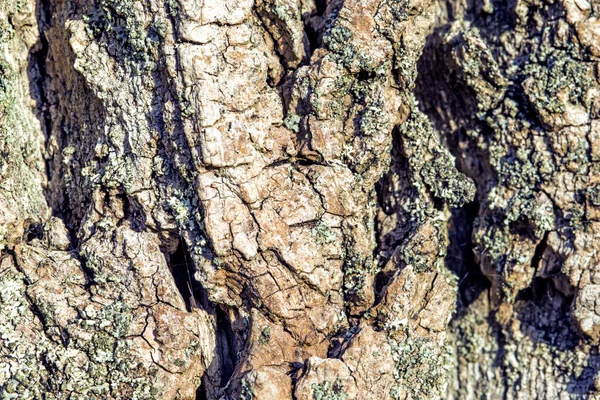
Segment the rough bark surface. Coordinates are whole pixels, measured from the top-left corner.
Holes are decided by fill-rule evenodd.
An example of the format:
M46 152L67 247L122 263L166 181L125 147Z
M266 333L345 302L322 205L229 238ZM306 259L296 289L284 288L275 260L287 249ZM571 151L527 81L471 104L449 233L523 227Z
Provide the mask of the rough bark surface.
M418 97L457 158L459 169L474 179L478 189L477 204L455 221L472 221L472 245L475 258L456 269L466 281L459 311L451 327L457 351L457 365L451 398L569 398L596 397L600 384L598 349L599 333L598 239L600 235L598 191L600 180L600 130L599 20L600 4L585 0L543 1L518 0L509 2L484 2L450 1L441 3L437 28L430 38L419 68ZM490 280L489 289L467 276L482 273Z
M0 397L32 399L311 399L570 398L595 397L600 387L600 278L598 274L600 225L600 6L586 0L124 0L0 0Z

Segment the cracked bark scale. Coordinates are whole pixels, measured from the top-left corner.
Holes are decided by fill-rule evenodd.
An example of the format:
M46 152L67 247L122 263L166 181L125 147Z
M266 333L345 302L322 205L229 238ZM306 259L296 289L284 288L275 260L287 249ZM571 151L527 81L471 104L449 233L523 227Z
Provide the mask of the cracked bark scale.
M2 398L203 399L270 399L567 398L594 397L599 386L597 346L600 329L597 280L600 136L597 132L600 41L597 4L587 0L201 0L38 0L0 0L0 393Z

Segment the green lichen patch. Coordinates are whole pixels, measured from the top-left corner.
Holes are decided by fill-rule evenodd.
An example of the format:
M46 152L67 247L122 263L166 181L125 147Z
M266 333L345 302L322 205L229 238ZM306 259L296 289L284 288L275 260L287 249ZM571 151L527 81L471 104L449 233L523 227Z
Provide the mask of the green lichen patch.
M315 242L319 245L334 243L338 238L338 234L334 231L324 222L320 220L311 231L312 236L315 238Z
M266 326L261 332L259 340L259 343L266 345L270 342L271 336L271 331L269 326Z
M590 202L590 203L596 207L600 207L600 185L594 185L596 186L591 186L587 191L587 195Z
M249 380L245 378L244 377L241 381L241 385L240 400L253 400L255 396L254 395L255 392L253 387Z
M567 95L568 103L575 104L583 103L587 92L594 84L593 72L591 65L571 58L567 52L558 50L548 55L544 64L533 63L525 68L525 75L532 77L531 85L528 89L529 99L540 113L559 114L566 112L566 103L563 94Z
M414 398L419 398L424 394L433 397L441 395L445 392L448 376L448 365L443 359L442 351L439 346L430 339L422 338L414 338L409 336L403 343L399 343L391 339L389 341L392 348L392 353L395 364L394 377L396 383L391 390L390 394L393 399Z
M338 380L331 382L326 380L320 383L313 383L311 387L313 392L313 400L348 400L348 394L343 391L343 387L342 383Z
M298 115L293 113L288 113L288 114L285 119L284 122L285 127L297 133L299 132L299 126L301 119L302 118Z
M145 62L151 70L154 64L151 56L164 36L165 32L165 23L161 20L157 20L150 24L145 23L139 8L135 6L134 0L119 0L115 1L99 0L94 4L83 18L86 23L89 36L97 39L120 44L121 48L112 48L112 51L116 51L120 56L143 62Z
M422 179L434 196L445 201L450 205L456 207L473 200L476 191L474 183L468 178L457 170L454 164L454 159L448 151L441 144L428 118L422 113L415 109L409 116L407 120L401 127L401 137L411 170Z
M371 257L367 257L353 250L352 247L346 249L345 263L343 268L344 274L344 280L343 289L345 294L348 299L356 299L360 301L364 299L363 289L367 281L367 277L373 273L374 266Z

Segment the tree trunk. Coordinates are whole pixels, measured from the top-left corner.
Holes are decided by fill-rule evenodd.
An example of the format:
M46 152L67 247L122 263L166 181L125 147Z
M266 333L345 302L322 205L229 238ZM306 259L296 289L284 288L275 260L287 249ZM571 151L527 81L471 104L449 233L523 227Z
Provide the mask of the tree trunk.
M594 398L600 390L600 243L600 6L593 0L77 0L0 0L0 397L10 399L349 399Z

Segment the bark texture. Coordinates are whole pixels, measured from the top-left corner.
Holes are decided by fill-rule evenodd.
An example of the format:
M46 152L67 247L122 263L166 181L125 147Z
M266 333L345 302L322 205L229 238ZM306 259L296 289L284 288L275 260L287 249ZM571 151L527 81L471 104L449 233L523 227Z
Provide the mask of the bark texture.
M438 27L429 39L419 70L418 96L437 129L444 134L461 170L474 179L478 188L477 205L463 215L456 214L457 221L473 221L471 236L475 259L456 269L465 282L460 310L452 325L457 353L457 367L452 398L569 398L596 397L600 384L598 350L599 331L598 240L600 233L598 191L599 185L600 117L599 42L600 38L599 3L592 1L517 1L509 2L484 2L450 1L441 3ZM490 280L490 288L468 284L480 271Z
M0 0L0 394L2 398L63 399L315 399L592 398L600 388L600 282L599 267L600 166L600 7L589 0L75 0Z

